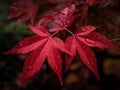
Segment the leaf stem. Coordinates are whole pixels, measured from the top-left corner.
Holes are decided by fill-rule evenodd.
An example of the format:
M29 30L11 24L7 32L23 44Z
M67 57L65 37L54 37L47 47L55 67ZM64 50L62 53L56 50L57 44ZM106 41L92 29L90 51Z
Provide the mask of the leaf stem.
M74 36L74 32L73 34L69 29L65 28L63 29L65 30L70 33L70 34ZM55 32L50 36L52 37L57 33L60 31L57 31Z
M74 32L73 34L69 29L65 28L64 29L72 35L74 36Z
M60 31L55 31L57 32L55 32L50 36L52 37Z
M116 41L120 40L120 38L116 38L114 39L109 40L111 41Z

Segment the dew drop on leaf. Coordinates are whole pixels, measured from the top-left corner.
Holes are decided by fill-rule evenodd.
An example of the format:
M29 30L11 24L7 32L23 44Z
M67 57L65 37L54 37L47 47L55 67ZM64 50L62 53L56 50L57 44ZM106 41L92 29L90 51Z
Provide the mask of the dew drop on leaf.
M88 39L84 39L87 40L85 41L91 44L95 44L96 42L92 40Z
M70 23L70 21L67 21L68 26Z
M86 61L85 65L89 66L90 65L92 64L88 61Z
M82 29L83 32L87 30L83 28Z

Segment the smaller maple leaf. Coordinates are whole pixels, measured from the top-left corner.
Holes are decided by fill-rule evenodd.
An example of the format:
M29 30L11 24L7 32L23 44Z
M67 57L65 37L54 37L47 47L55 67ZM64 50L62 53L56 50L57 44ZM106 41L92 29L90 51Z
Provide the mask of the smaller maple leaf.
M72 4L65 7L65 8L60 11L60 13L55 12L50 15L46 17L41 19L38 23L38 25L41 25L45 27L51 32L59 31L60 30L64 30L64 28L69 27L78 16L80 16L80 14L73 15L73 12L74 14L76 7L75 9L75 4Z
M34 21L34 20L36 16L39 6L39 4L36 0L36 2L34 2L31 0L20 0L16 2L9 6L8 8L10 12L10 13L7 19L10 20L10 19L17 18L16 26L25 21L26 21L30 20L33 25Z
M106 37L98 33L92 32L92 31L96 30L97 27L96 26L92 26L88 25L90 26L85 26L78 29L79 30L75 33L76 34L67 38L65 43L67 48L68 48L68 49L72 54L72 56L68 55L66 55L66 70L68 70L68 68L76 54L76 52L77 50L80 57L83 62L94 74L99 81L99 75L97 71L97 67L96 63L97 63L95 55L91 48L87 47L89 46L103 48L107 48L118 49L118 47L117 47L110 42Z
M44 27L40 26L31 26L30 24L29 29L30 27L32 31L37 34L37 35L30 37L26 38L22 41L18 43L15 47L8 51L2 54L11 54L15 53L20 54L25 54L31 52L32 52L28 57L25 62L23 70L22 79L21 85L22 85L26 82L25 81L34 76L39 69L41 69L42 66L46 59L47 58L48 63L51 67L53 70L57 75L59 79L61 84L62 84L62 75L61 77L62 73L61 71L62 67L62 61L60 53L60 51L64 52L68 54L69 54L71 53L67 50L65 45L63 41L60 39L56 37L52 37Z

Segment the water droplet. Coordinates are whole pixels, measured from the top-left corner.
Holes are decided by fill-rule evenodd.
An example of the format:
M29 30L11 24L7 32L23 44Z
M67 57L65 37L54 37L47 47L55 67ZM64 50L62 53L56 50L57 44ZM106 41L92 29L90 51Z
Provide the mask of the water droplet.
M87 61L86 64L89 65L91 63Z
M70 21L67 21L67 25L71 24L70 23Z
M86 39L86 43L87 42L91 44L95 44L96 42L92 40L88 39Z
M83 28L82 29L83 32L87 30Z

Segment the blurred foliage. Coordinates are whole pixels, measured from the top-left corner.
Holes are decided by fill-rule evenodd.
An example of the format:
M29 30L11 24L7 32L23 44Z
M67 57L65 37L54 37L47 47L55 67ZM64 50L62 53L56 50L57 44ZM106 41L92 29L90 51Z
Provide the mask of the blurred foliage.
M104 1L101 5L97 5L93 7L89 7L88 10L88 12L82 17L83 18L77 21L81 23L78 23L78 26L87 25L89 24L94 25L98 25L100 27L97 31L103 34L109 38L110 39L120 38L120 5L119 7L120 1L118 0L104 0ZM16 0L1 0L0 3L0 33L8 33L13 32L21 34L26 34L30 35L32 34L31 31L27 30L24 30L25 28L26 23L23 23L16 28L16 31L13 31L15 23L15 20L10 21L6 21L7 15L8 15L8 11L7 11L6 7L11 4L11 3L15 1ZM40 10L40 14L41 12L45 13L42 11L46 10L48 11L51 6L51 4L49 8L49 4L45 5L42 5L42 10ZM120 46L120 42L115 41L115 45L116 43L119 47ZM81 21L82 19L82 23Z
M13 33L24 35L30 35L34 34L30 31L32 30L27 30L26 26L25 28L26 24L27 23L23 23L18 26L15 28L15 20L10 21L6 21L7 15L8 15L7 6L14 1L16 0L8 0L10 1L6 0L1 0L0 3L0 34Z

